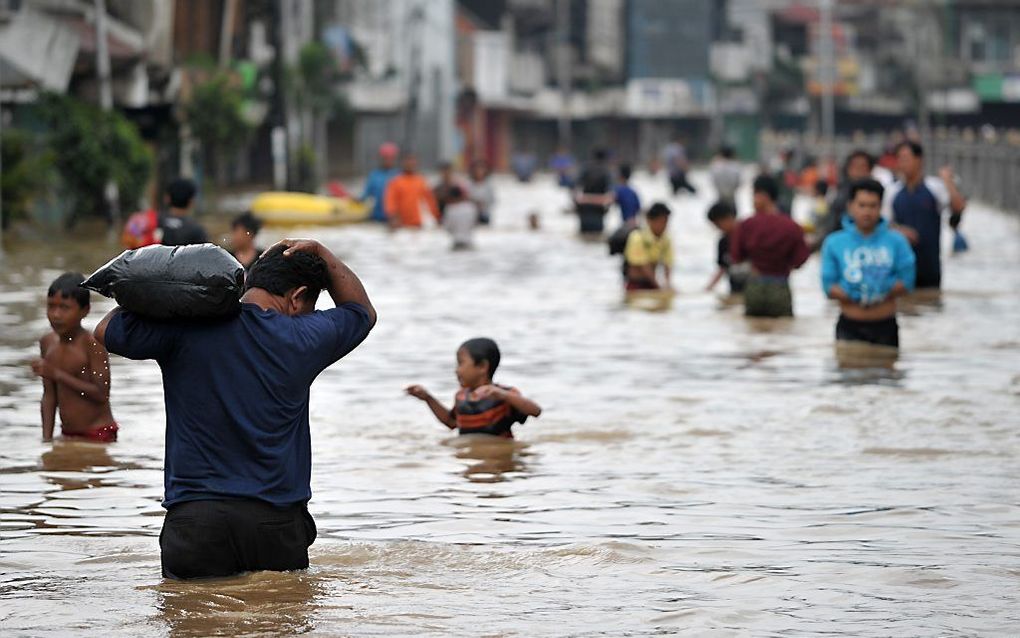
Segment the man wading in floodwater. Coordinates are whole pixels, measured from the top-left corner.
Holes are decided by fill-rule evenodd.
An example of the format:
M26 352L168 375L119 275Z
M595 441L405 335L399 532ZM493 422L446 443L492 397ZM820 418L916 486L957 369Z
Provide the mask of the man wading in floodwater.
M317 533L307 508L310 492L309 388L316 376L362 342L376 322L376 313L359 278L323 245L311 240L284 240L263 254L249 271L239 316L219 322L153 322L116 308L98 324L94 337L110 351L131 359L156 359L162 371L166 404L165 507L167 511L160 537L162 576L177 579L227 576L245 571L307 569L309 548ZM337 307L323 312L313 310L321 289L326 288Z

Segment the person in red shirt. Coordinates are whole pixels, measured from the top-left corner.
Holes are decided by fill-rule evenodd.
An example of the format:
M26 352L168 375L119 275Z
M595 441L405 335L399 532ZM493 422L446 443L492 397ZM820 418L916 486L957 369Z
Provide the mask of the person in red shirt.
M734 230L731 246L731 263L736 264L750 262L752 273L745 287L745 312L746 316L769 317L793 316L792 295L789 287L788 278L791 271L801 266L810 255L810 249L805 241L803 229L790 218L781 213L777 207L778 185L772 177L763 174L754 180L753 189L754 215L738 224Z
M402 173L396 176L388 183L384 196L384 210L392 228L406 227L420 228L422 224L421 204L426 203L435 220L440 218L439 208L433 192L425 180L417 171L417 157L409 153L402 158Z

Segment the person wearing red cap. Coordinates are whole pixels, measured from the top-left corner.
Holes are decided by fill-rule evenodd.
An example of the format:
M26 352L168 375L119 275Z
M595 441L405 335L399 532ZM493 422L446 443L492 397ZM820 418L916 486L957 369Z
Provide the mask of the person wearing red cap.
M383 206L386 189L389 183L398 173L395 164L399 152L397 146L390 141L379 146L379 166L368 174L361 198L362 201L370 198L374 201L371 218L375 221L386 222L387 217Z
M436 221L440 219L438 205L432 191L426 181L417 171L417 158L411 153L402 158L402 172L391 180L386 189L384 199L384 210L393 228L404 227L418 228L422 226L421 204L425 202Z

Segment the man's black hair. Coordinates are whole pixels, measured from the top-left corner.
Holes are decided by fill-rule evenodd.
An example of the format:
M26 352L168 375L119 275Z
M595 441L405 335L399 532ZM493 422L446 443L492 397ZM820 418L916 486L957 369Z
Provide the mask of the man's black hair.
M671 213L671 211L665 203L657 202L651 206L645 214L646 220L650 220L664 217L668 217Z
M259 288L278 296L283 296L289 291L302 286L308 286L303 296L306 300L315 301L322 290L328 287L329 281L328 267L321 257L300 251L292 253L287 257L282 254L288 247L280 245L267 250L255 261L246 278L246 289Z
M727 202L719 201L712 205L708 210L707 217L710 222L717 223L728 218L736 218L736 212L733 206Z
M863 158L867 161L869 169L874 169L876 162L874 157L867 151L863 149L854 149L846 158L844 164L844 171L854 159Z
M863 191L873 193L878 196L880 203L884 195L884 187L875 179L868 178L853 182L850 186L848 193L848 201L853 201L859 191Z
M259 232L263 224L262 220L254 215L250 211L246 211L232 220L231 224L231 228L242 227L253 236Z
M596 162L601 162L605 161L608 157L608 152L603 148L597 148L593 151L592 156Z
M774 203L778 198L778 186L776 180L772 177L768 175L760 175L753 181L753 193L763 193L769 196Z
M920 158L924 156L923 146L917 142L909 140L904 140L897 144L894 149L894 153L898 154L902 148L908 148L914 156Z
M829 186L827 181L823 179L820 179L815 182L814 187L815 190L819 195L824 197L827 194Z
M167 185L165 192L169 199L171 208L187 208L191 204L196 192L196 186L192 180L185 178L176 178Z
M448 194L451 199L459 199L465 196L464 189L459 185L455 184L450 186Z
M735 151L733 147L728 145L725 145L720 148L720 156L726 159L733 159L735 156Z
M492 379L500 362L500 351L495 341L489 338L480 337L467 340L461 345L459 349L463 349L471 358L476 365L480 365L483 361L487 361L489 365L489 378Z
M71 272L66 272L54 280L49 287L47 293L47 297L50 298L57 294L65 298L73 299L80 307L85 308L90 306L90 291L79 285L85 281L85 277L81 273Z
M623 181L629 180L632 174L632 166L628 163L623 163L619 165L618 170L620 177Z

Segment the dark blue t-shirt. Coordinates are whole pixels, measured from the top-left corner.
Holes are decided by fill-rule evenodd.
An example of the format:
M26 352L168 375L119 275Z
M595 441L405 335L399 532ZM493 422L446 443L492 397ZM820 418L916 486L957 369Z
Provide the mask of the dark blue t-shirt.
M636 218L640 210L640 201L636 192L628 184L623 184L616 187L615 192L616 202L620 210L622 219L624 223Z
M156 359L162 371L166 412L165 488L164 508L183 501L229 498L253 498L281 506L310 500L311 454L309 424L309 386L321 371L348 353L366 337L371 327L367 312L361 305L349 303L329 310L293 317L245 303L238 317L217 323L170 323L150 321L125 311L113 316L104 335L108 351L132 359Z
M893 221L914 228L918 234L918 243L913 247L916 258L916 282L918 287L939 286L941 278L941 219L942 205L927 180L919 184L913 192L904 186L895 193L892 199Z

